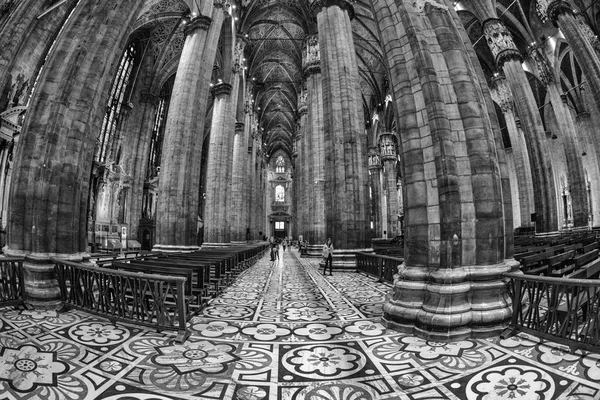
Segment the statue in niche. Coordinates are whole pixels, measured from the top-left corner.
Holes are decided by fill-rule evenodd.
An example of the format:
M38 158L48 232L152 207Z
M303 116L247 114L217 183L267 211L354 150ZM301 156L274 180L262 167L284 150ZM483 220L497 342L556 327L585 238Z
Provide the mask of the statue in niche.
M25 76L22 74L18 74L16 81L11 88L11 93L9 97L9 105L12 107L16 107L20 105L25 105L25 103L27 96L29 84L29 80L25 80Z

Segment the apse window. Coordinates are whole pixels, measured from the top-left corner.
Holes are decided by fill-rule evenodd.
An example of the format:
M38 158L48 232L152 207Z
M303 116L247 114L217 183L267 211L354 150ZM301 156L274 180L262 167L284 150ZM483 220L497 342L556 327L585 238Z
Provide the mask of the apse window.
M276 173L284 173L285 171L285 162L282 156L279 156L276 161Z

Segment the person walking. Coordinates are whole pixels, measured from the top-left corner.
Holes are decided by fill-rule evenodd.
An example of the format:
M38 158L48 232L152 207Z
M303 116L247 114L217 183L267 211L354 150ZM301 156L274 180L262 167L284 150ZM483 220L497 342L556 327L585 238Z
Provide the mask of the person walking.
M282 243L283 251L284 252L286 251L287 241L287 239L284 239Z
M332 239L330 238L329 237L323 247L323 251L322 255L325 262L324 266L323 275L326 275L327 265L329 265L329 275L332 276L332 260L334 247L333 246Z
M275 241L273 237L269 237L271 238L269 240L271 249L270 250L271 261L274 261L275 259L275 253L276 245Z

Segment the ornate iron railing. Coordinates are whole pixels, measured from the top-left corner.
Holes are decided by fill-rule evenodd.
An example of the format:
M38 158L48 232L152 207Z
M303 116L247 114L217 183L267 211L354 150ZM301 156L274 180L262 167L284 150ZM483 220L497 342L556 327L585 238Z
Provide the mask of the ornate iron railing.
M356 252L356 266L357 272L363 272L376 278L381 282L393 283L393 276L397 271L398 266L405 261L401 258L397 258L368 253Z
M115 320L129 322L154 328L158 330L178 330L176 341L183 343L190 334L186 329L187 309L184 287L186 281L184 277L147 274L112 270L60 260L54 260L56 272L61 292L61 299L64 304Z
M595 280L559 278L525 275L518 273L508 273L504 275L512 280L513 308L513 314L509 330L504 332L502 336L506 338L517 331L525 332L575 348L580 348L598 352L600 348L600 281Z
M25 291L24 286L25 285L24 281L23 258L12 258L6 257L4 258L0 258L0 305L3 306L23 303Z

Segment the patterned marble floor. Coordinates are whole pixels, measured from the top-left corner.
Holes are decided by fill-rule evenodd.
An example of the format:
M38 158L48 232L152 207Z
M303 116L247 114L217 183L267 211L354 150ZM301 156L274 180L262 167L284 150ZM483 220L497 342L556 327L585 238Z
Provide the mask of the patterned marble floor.
M190 321L191 338L182 345L170 343L174 335L121 324L114 325L106 320L77 311L63 313L0 309L0 399L112 399L116 400L213 399L251 400L272 399L296 400L465 399L600 399L600 354L572 352L563 347L522 335L510 339L470 340L451 343L433 343L385 329L378 321L388 287L356 273L335 273L332 277L320 275L316 260L298 258L297 252L287 250L275 264L266 257L239 277L235 283Z

